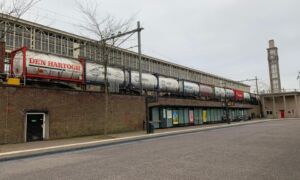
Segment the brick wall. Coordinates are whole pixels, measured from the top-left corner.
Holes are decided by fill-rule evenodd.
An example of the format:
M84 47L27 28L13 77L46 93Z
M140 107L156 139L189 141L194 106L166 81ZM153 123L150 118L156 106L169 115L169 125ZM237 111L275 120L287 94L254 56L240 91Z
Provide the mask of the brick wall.
M104 124L106 123L106 127L108 133L112 133L142 130L145 117L145 101L144 97L123 95L110 95L108 106L108 117L105 122L105 97L104 93L47 89L23 87L14 87L0 86L0 144L9 143L17 143L24 142L25 126L25 118L26 112L35 112L33 111L45 112L47 121L48 128L46 128L47 134L47 139L54 139L79 136L90 135L103 134L104 130ZM164 98L160 97L157 102L148 104L151 106L155 106L159 105L166 106L205 107L222 107L222 102L192 100L194 99ZM243 104L236 104L230 108L246 108L255 111L259 110L258 106L254 106Z
M33 88L8 87L2 86L0 88L0 144L7 143L15 143L24 142L24 131L25 113L31 111L40 111L47 112L47 119L49 119L49 139L53 139L78 136L98 134L102 134L104 129L104 123L105 112L104 107L105 101L105 97L103 93L54 90ZM110 95L109 98L108 118L106 122L107 132L112 133L142 130L145 117L145 102L143 97L136 96Z

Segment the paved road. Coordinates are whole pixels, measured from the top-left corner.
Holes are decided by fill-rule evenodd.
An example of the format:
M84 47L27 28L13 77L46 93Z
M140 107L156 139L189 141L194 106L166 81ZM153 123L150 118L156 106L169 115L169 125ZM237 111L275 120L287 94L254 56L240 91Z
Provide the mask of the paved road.
M0 179L21 179L23 180L32 179L123 179L138 180L143 179L176 179L180 180L185 179L255 179L286 179L290 180L295 179L300 179L300 120L281 120L236 127L226 128L181 135L160 138L149 140L144 140L131 143L110 146L79 151L5 162L0 163Z

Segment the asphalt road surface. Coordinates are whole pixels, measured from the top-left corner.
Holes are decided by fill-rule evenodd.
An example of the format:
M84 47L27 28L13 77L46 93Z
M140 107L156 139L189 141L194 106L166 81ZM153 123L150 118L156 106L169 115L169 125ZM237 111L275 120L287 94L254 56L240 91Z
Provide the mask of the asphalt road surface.
M78 151L5 162L0 163L0 179L24 180L31 179L76 179L80 180L89 179L127 179L131 180L150 179L156 180L161 179L179 180L186 179L235 179L239 180L246 179L275 179L300 180L300 120L281 120L242 126L205 131L191 134L186 134L133 142L129 143Z

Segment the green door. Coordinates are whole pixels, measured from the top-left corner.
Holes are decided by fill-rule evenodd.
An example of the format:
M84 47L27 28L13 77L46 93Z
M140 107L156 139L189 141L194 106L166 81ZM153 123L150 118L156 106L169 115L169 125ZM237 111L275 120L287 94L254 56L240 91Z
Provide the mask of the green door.
M179 118L179 124L180 126L184 125L184 108L183 110L182 108L178 110Z
M199 124L203 124L203 114L202 109L197 110L199 111Z
M159 114L159 108L157 107L153 108L152 109L152 113L151 111L152 115L152 119L151 119L154 125L154 128L159 128L160 121Z
M199 110L198 109L194 109L194 123L195 125L199 125L200 124L199 121Z

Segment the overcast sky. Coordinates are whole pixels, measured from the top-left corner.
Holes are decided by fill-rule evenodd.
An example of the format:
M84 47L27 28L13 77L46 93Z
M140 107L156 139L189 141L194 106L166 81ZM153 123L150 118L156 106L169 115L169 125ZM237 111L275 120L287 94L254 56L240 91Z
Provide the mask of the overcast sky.
M264 83L269 85L268 68L266 47L267 49L269 39L274 39L277 47L279 48L279 57L282 88L289 89L299 88L299 83L296 78L300 67L300 60L298 56L300 45L300 0L103 0L99 0L102 12L111 14L118 18L123 19L135 15L145 29L142 33L142 49L143 53L169 61L235 80L242 80L252 78L256 76L260 79L260 87ZM81 34L75 25L82 21L82 16L76 8L74 4L74 0L42 0L36 6L25 18L31 18L38 13L39 17L37 22L74 33ZM251 81L249 85L255 85ZM91 3L97 0L90 0Z

